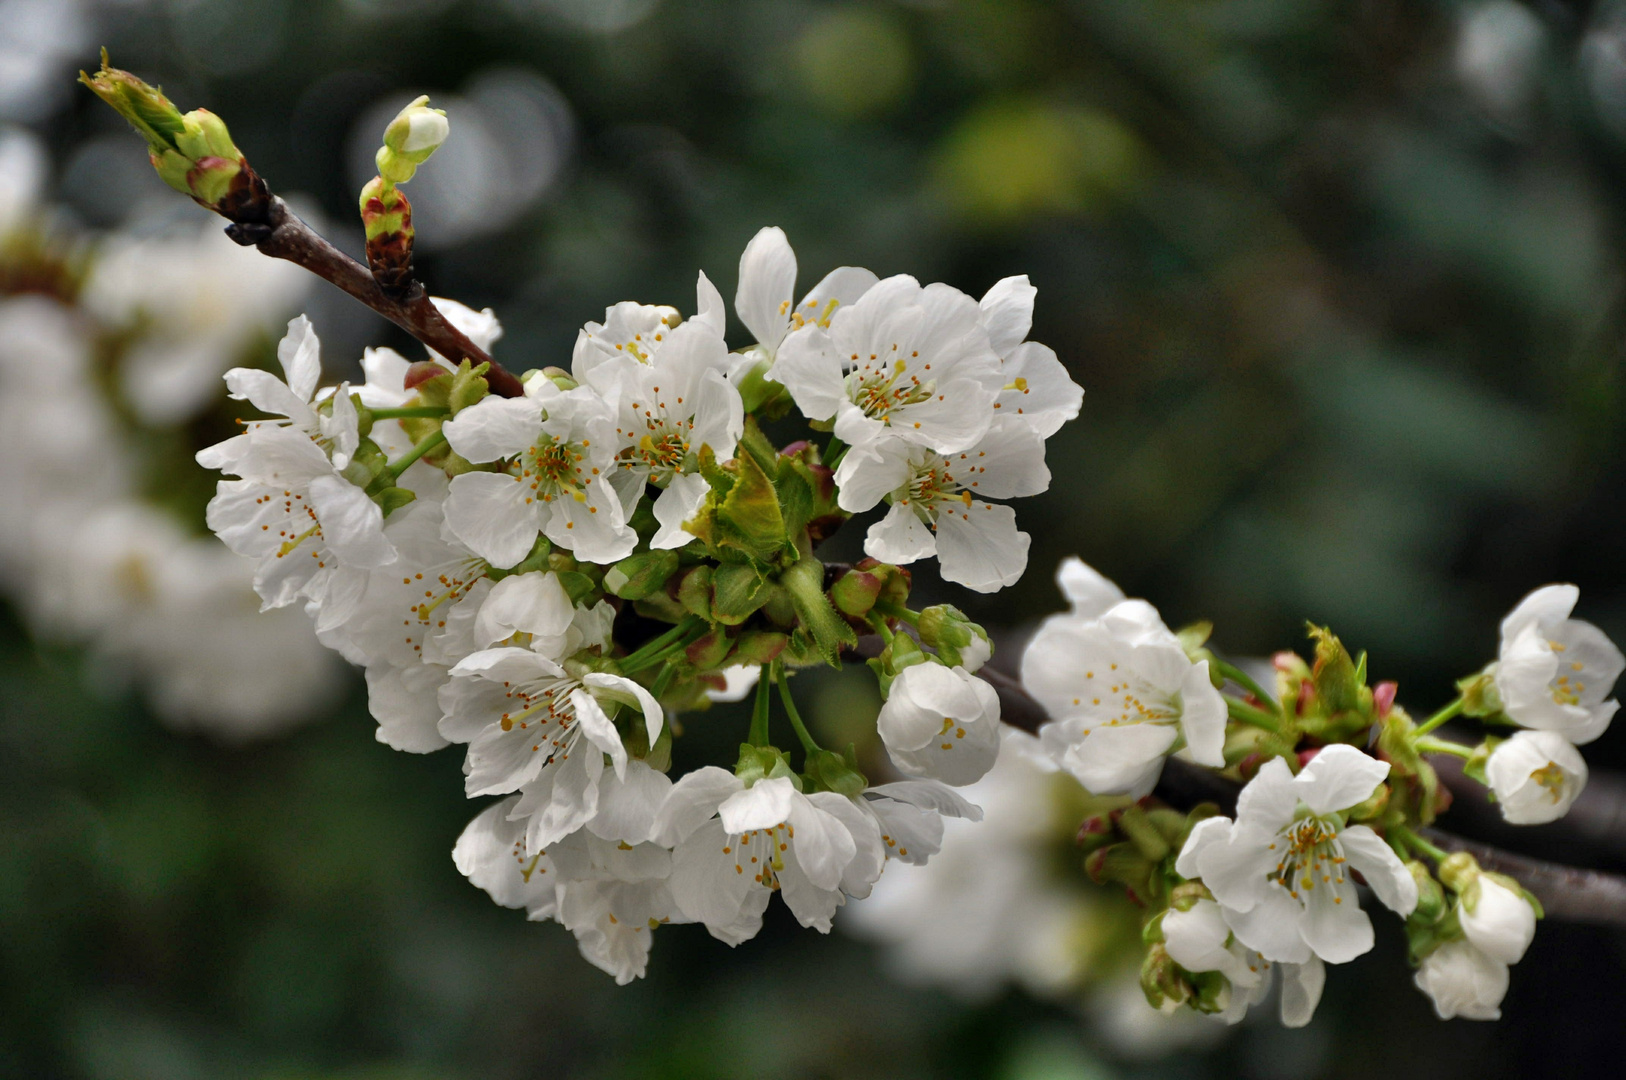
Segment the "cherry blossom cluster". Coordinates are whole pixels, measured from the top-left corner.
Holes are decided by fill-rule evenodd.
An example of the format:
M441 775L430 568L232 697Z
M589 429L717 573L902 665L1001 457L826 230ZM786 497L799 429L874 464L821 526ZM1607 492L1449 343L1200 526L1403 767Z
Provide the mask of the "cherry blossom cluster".
M1096 796L1118 796L1116 805L1087 820L1078 834L1091 878L1120 884L1143 909L1143 988L1149 1003L1166 1011L1187 1007L1234 1024L1277 983L1281 1020L1291 1027L1308 1023L1321 996L1327 965L1343 964L1373 949L1374 935L1357 884L1403 920L1417 982L1442 1018L1496 1019L1514 965L1530 945L1542 906L1515 879L1482 869L1470 854L1442 849L1428 829L1451 801L1429 757L1456 756L1512 825L1544 824L1565 815L1586 781L1586 765L1575 747L1602 734L1619 704L1609 696L1626 659L1596 626L1570 617L1579 595L1574 585L1551 585L1531 593L1503 620L1498 660L1459 683L1455 700L1418 723L1397 702L1394 682L1367 686L1365 654L1356 661L1330 631L1313 627L1314 662L1283 652L1258 677L1207 649L1207 624L1172 632L1147 602L1127 598L1109 580L1074 558L1057 575L1072 610L1047 619L1022 657L1022 682L1050 717L1037 734L1052 760ZM1211 803L1177 810L1154 793L1170 755L1242 785L1231 817ZM1459 715L1509 733L1465 744L1434 733Z
M198 459L228 474L208 510L209 525L234 552L260 560L255 585L268 609L304 605L321 640L364 669L381 742L416 753L462 743L468 797L502 797L476 817L455 847L457 867L500 902L566 925L590 960L624 982L643 973L654 927L696 921L730 945L753 937L775 891L803 924L825 930L844 898L865 896L889 859L923 863L936 849L944 816L977 818L979 810L952 790L986 774L999 750L999 697L975 672L992 652L987 632L949 605L911 611L906 563L937 553L946 577L988 592L1020 576L1028 542L1003 499L1045 490L1044 439L1078 410L1082 394L1048 348L1025 341L1035 292L1023 277L1000 282L980 302L948 286L842 267L798 300L795 256L780 229L758 233L742 256L735 310L756 341L730 352L722 296L701 274L695 313L625 301L582 328L568 366L527 372L522 397L492 395L480 366L369 349L363 385L321 388L320 344L307 319L294 319L277 352L284 372L234 368L226 385L263 415ZM795 668L842 661L864 632L884 647L872 664L888 698L877 725L900 780L871 785L848 752L820 748L802 722L787 685ZM669 776L675 714L754 692L756 706L737 761ZM825 567L812 550L849 516L890 502L865 543L871 558L853 567ZM435 302L480 349L491 349L502 331L491 313ZM798 409L814 437L777 447L757 423ZM768 713L775 688L802 753L799 769L772 741Z
M294 267L266 260L191 222L177 228L148 220L96 235L72 223L48 201L49 157L37 138L23 128L0 128L0 451L15 465L0 476L0 587L41 638L84 644L91 655L85 671L101 684L135 681L163 721L231 741L269 735L302 721L337 688L341 666L311 638L308 623L297 611L258 617L252 564L201 533L202 509L151 488L152 474L189 468L189 430L207 425L210 412L221 405L220 374L255 350L305 296L308 277ZM176 446L173 463L156 457Z

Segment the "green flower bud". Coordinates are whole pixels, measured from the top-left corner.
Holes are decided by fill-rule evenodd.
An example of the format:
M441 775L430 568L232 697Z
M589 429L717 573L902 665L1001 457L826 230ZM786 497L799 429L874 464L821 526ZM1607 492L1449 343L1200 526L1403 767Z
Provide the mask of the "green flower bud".
M412 179L417 167L426 161L444 142L449 134L449 123L443 110L427 108L428 96L419 97L402 109L386 128L382 146L375 157L380 176L391 183L404 183Z
M1359 822L1371 821L1381 817L1389 805L1391 790L1389 785L1385 783L1377 786L1369 797L1345 811L1349 820Z
M1480 672L1458 681L1457 686L1464 700L1463 714L1470 717L1485 717L1503 712L1503 705L1495 680L1496 665L1493 661Z
M1482 871L1474 857L1466 852L1459 851L1448 856L1439 863L1438 870L1439 880L1454 892L1461 894L1477 879Z
M987 632L953 605L943 604L926 608L920 613L918 629L922 642L935 649L944 663L974 672L992 656L993 645Z
M734 662L748 664L767 664L778 658L789 642L789 636L782 632L754 629L743 632L736 641L734 652L732 658Z
M1438 921L1447 909L1443 890L1425 864L1416 860L1411 860L1406 863L1406 867L1416 883L1418 891L1418 903L1413 913L1412 918L1431 924Z
M605 590L622 599L635 600L642 599L663 588L668 580L678 569L679 557L676 551L662 549L637 553L618 562L607 571L603 580Z
M686 659L698 670L709 670L720 666L732 650L734 643L728 636L724 628L718 626L685 648Z
M882 590L883 582L879 575L854 568L844 572L831 587L829 591L830 599L838 611L845 615L856 618L864 618L873 607Z
M106 49L102 52L102 69L93 76L81 71L79 81L122 115L148 143L151 163L167 185L212 209L219 209L246 166L222 119L202 108L183 115L160 90L128 72L108 66Z

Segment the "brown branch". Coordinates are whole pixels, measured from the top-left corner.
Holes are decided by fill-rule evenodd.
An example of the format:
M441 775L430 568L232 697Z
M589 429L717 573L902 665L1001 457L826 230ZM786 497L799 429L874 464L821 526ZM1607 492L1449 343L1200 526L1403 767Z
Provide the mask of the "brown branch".
M268 256L286 259L325 279L394 323L429 348L455 363L466 358L471 364L490 363L486 380L493 394L506 397L523 396L523 384L451 324L435 306L420 283L414 282L397 298L382 288L365 266L340 251L289 210L280 197L267 195L265 204L230 215L234 223L225 230L238 244L253 246Z
M1448 851L1469 851L1484 869L1513 877L1541 901L1548 917L1567 921L1626 927L1626 877L1608 872L1578 868L1540 860L1431 828L1420 831L1429 841ZM1217 803L1226 813L1233 813L1241 786L1214 772L1175 757L1168 759L1154 794L1174 807L1189 808L1203 802ZM1011 649L1002 637L1001 666L987 665L977 673L998 692L1004 722L1033 733L1048 718L1043 708L1008 670L1018 649ZM879 639L861 638L856 655L878 654ZM1599 821L1591 824L1602 827L1603 816L1600 810Z

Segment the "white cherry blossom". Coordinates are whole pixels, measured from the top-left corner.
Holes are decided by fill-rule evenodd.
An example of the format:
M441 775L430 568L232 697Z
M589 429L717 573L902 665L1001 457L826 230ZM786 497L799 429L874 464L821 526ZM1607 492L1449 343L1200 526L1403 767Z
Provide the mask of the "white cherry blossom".
M758 362L770 368L785 337L809 324L827 328L832 315L839 307L856 302L878 279L871 271L857 267L838 267L811 289L798 305L794 303L797 260L782 229L772 226L759 230L741 254L735 309L756 343L741 353L730 374L736 379Z
M875 818L886 857L921 867L940 851L944 832L944 817L980 822L984 814L980 808L943 783L933 780L906 780L877 785L866 790L856 804Z
M1561 735L1552 731L1521 731L1497 746L1486 760L1485 773L1504 819L1512 824L1525 825L1542 824L1557 820L1567 813L1587 782L1588 770L1584 757Z
M976 302L950 286L938 283L922 287L913 277L900 275L879 281L850 306L838 308L826 328L816 325L788 337L780 348L772 377L787 387L804 415L813 420L834 420L834 434L856 448L888 434L944 454L955 454L980 442L992 420L994 399L1001 379L998 357L991 351Z
M1034 302L1037 292L1025 275L1004 278L988 290L979 305L991 348L1001 358L1003 380L994 407L1003 416L1016 416L1043 438L1051 437L1065 423L1077 417L1085 391L1073 381L1053 350L1039 343L1025 340L1031 327Z
M892 683L877 720L877 730L895 766L907 775L934 779L957 786L973 783L987 773L996 760L1000 742L1000 702L990 684L958 667L952 669L936 662L923 662L904 669Z
M674 307L623 301L607 308L604 323L588 322L578 334L573 352L571 373L577 382L592 386L616 406L615 393L632 366L653 363L671 339L672 333L683 321L681 313ZM702 271L697 277L697 313L691 321L708 327L721 339L726 329L726 313L720 293ZM716 360L720 370L726 372L728 361L726 354Z
M709 446L720 462L732 458L745 421L739 391L723 376L728 351L722 337L709 323L692 320L673 329L659 354L646 363L620 365L616 370L620 382L608 396L618 403L616 469L611 479L629 516L649 483L662 489L652 508L660 527L650 543L653 548L680 548L694 538L680 527L701 507L711 487L697 471L700 447Z
M1586 744L1604 733L1620 703L1607 697L1626 664L1620 651L1595 625L1569 617L1580 595L1577 586L1562 584L1542 587L1525 597L1501 623L1500 650L1494 677L1506 715L1524 727L1558 732L1573 743Z
M347 383L333 391L328 413L318 410L321 397L316 387L321 375L320 343L308 319L302 314L289 322L287 333L279 343L276 351L287 381L261 369L233 368L224 375L232 399L246 400L273 419L246 421L244 433L197 454L199 464L246 478L261 478L267 469L275 468L277 459L261 449L265 442L256 436L287 428L304 434L330 458L335 469L344 470L359 443L356 412Z
M1370 950L1374 941L1370 920L1360 908L1350 869L1359 871L1382 903L1404 917L1417 906L1417 883L1386 843L1366 825L1347 825L1340 812L1367 799L1388 774L1389 765L1341 743L1323 748L1296 777L1280 757L1265 763L1239 796L1236 820L1216 816L1196 823L1177 861L1176 871L1187 878L1202 878L1240 942L1274 962L1307 963L1313 954L1328 963L1343 963Z
M650 746L658 739L664 722L662 708L641 685L620 676L598 671L572 675L558 663L527 648L509 646L477 652L451 668L451 680L438 692L443 715L438 730L447 741L468 744L465 787L467 795L502 794L524 786L526 792L518 812L529 815L528 845L538 850L586 824L597 811L605 756L609 755L616 778L626 779L629 758L611 717L625 707L640 713Z
M1444 943L1423 960L1414 978L1415 985L1429 996L1440 1019L1496 1020L1501 1018L1500 1004L1509 986L1510 973L1507 965L1488 956L1464 939Z
M976 446L947 455L891 435L849 450L835 473L841 508L857 514L885 499L892 505L885 518L869 527L864 552L886 563L905 564L936 555L944 578L980 592L992 592L1016 582L1025 570L1030 537L1017 529L1012 508L983 500L1015 498L1039 494L1049 488L1050 473L1045 464L1043 438L1016 419L996 419Z
M545 377L527 383L527 396L518 398L488 397L456 414L443 428L452 449L473 463L505 462L500 472L465 472L452 481L445 508L448 528L471 549L500 569L514 566L530 552L539 533L585 560L606 563L626 557L637 543L637 535L626 523L622 504L607 481L614 466L615 426L609 407L595 392L583 386L564 392Z
M1274 964L1241 944L1226 923L1219 903L1199 898L1188 910L1170 909L1163 917L1161 927L1168 956L1189 973L1218 971L1225 975L1232 987L1228 1006L1216 1017L1231 1025L1241 1020L1251 1006L1263 1002L1275 971L1281 970L1280 1018L1285 1027L1303 1027L1312 1019L1324 986L1326 969L1318 956L1300 964L1286 963Z
M1067 614L1047 619L1022 656L1022 683L1052 718L1040 730L1040 738L1053 757L1093 793L1144 796L1156 784L1165 757L1183 740L1185 749L1196 763L1221 767L1227 709L1223 698L1211 682L1207 660L1193 663L1149 603L1125 599L1090 620Z
M655 841L673 849L672 893L685 917L704 924L714 937L734 945L755 936L772 893L779 892L800 923L828 933L833 914L848 896L865 897L884 866L884 847L876 820L847 797L829 791L803 795L786 777L762 778L749 787L731 772L710 765L687 774L676 783L656 822Z

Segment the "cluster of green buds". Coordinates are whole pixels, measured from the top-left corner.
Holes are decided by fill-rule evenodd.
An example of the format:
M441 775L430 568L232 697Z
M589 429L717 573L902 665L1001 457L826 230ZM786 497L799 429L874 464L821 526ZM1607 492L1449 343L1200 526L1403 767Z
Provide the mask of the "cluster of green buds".
M236 220L247 202L266 197L262 185L232 140L223 120L201 107L183 115L160 90L125 71L109 67L106 49L102 50L102 68L93 75L80 71L80 81L123 116L147 141L151 163L165 183L209 209Z

